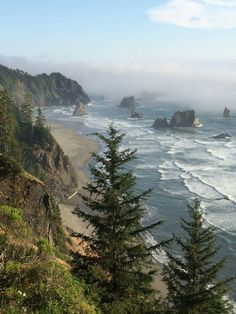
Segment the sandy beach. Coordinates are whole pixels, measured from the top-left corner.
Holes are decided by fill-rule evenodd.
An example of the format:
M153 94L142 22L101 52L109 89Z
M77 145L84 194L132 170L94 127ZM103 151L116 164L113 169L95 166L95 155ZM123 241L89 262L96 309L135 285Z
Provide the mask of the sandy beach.
M88 163L91 158L91 152L96 152L99 148L99 144L95 140L81 135L77 133L72 129L66 127L59 123L55 123L50 121L50 128L53 135L59 144L62 148L65 154L68 155L73 165L78 177L78 192L80 192L82 187L89 181L89 179L84 170ZM79 201L78 197L75 195L64 203L59 205L61 213L62 220L64 225L77 232L83 233L87 235L91 233L91 229L87 225L86 223L73 214L73 210ZM154 283L154 287L160 291L162 296L165 297L167 292L166 285L162 282L160 273L162 269L162 264L158 262L155 262L155 267L158 271L158 275L155 278Z

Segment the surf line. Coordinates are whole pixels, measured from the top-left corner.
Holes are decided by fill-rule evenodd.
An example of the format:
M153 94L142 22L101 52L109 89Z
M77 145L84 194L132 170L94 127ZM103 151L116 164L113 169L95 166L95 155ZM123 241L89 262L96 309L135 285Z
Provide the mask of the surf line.
M78 192L79 191L75 191L72 195L67 198L68 200L75 196Z

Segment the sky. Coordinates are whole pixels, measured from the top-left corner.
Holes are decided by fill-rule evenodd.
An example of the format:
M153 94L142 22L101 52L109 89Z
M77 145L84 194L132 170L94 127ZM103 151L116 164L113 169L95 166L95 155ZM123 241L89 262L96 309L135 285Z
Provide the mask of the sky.
M84 0L43 0L39 1L31 0L0 0L0 62L8 66L20 68L34 74L44 72L59 71L79 81L87 90L103 93L134 93L141 89L161 91L174 97L179 97L186 101L194 101L195 95L191 96L190 91L201 91L205 95L198 96L195 102L214 102L214 98L227 102L233 100L236 96L231 89L236 80L236 0ZM214 86L218 89L214 97ZM223 87L220 95L219 86Z

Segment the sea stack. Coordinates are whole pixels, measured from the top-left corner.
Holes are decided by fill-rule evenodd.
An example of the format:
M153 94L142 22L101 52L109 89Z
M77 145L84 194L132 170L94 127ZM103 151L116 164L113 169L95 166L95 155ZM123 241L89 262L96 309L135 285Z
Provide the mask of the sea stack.
M137 111L133 108L131 110L131 116L130 117L135 119L139 119L143 118L143 114Z
M119 106L119 107L124 108L126 108L130 110L134 110L137 106L138 105L136 100L134 96L129 96L131 97L124 97L121 102Z
M158 118L155 121L153 125L154 128L165 128L188 127L197 127L201 126L199 118L196 118L195 115L195 111L193 110L188 110L186 111L181 112L179 111L175 112L170 121L170 122L165 118L162 119Z
M184 112L177 111L173 116L170 122L169 126L172 127L192 127L194 126L195 116L195 111L193 110L189 110L187 111L182 111Z
M226 106L223 113L223 117L225 118L229 118L231 113L231 112Z
M157 118L154 123L153 126L153 127L157 129L162 128L168 128L169 126L169 124L166 118L160 119L162 118Z
M85 110L85 105L83 103L79 102L78 102L75 109L73 113L73 116L83 116L87 114Z

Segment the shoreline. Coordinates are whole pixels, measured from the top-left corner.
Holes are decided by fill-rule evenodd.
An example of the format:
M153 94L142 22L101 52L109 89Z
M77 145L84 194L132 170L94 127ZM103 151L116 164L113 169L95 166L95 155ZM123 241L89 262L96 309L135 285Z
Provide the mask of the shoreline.
M70 159L77 175L78 179L78 185L77 190L79 193L82 189L82 186L86 185L90 180L85 171L87 165L91 158L91 153L98 151L100 146L95 140L88 137L80 134L71 128L64 126L61 122L48 121L52 134L65 153ZM79 199L75 190L74 196L68 198L66 202L59 204L61 214L62 222L64 226L68 227L76 232L84 233L85 235L89 235L91 232L86 223L77 217L73 212L75 206L79 203ZM163 267L163 264L153 258L154 263L153 266L158 272L154 279L153 286L155 289L159 290L162 297L166 297L167 293L167 289L165 284L162 280L161 272Z

